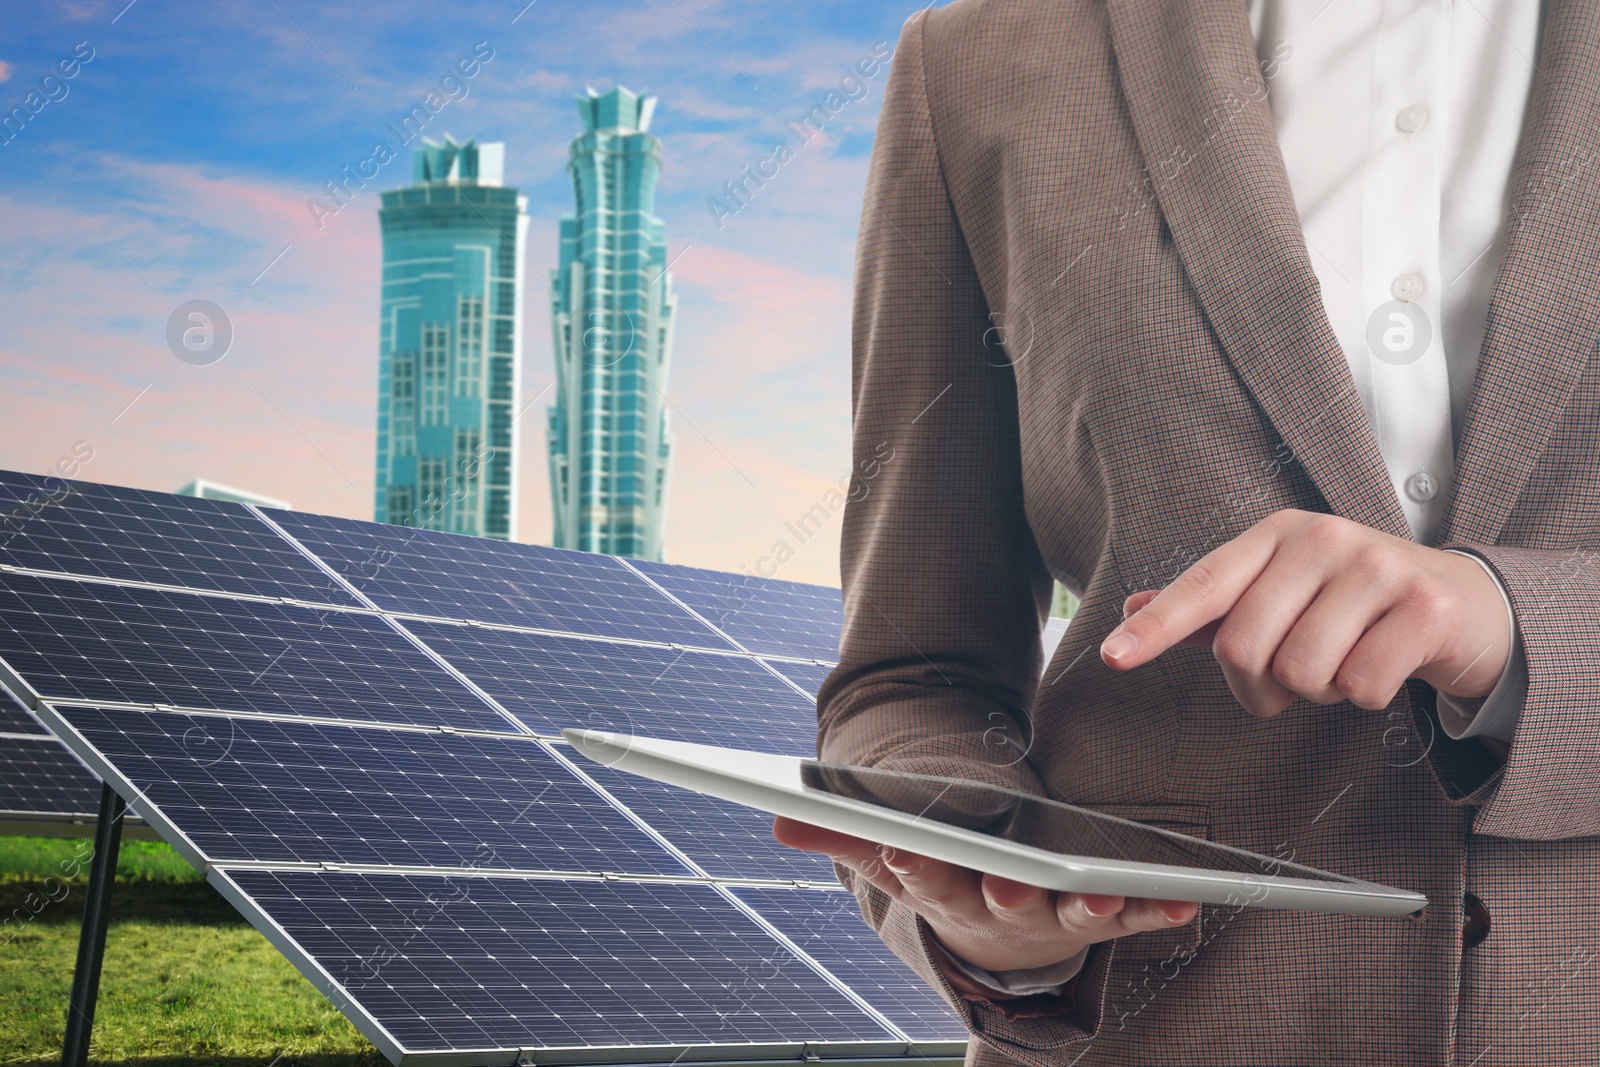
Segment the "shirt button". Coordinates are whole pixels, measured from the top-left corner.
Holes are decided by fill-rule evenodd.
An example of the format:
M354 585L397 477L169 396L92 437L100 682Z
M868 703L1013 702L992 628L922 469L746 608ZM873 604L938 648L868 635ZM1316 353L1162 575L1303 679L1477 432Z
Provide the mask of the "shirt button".
M1413 104L1402 109L1397 113L1395 122L1398 129L1407 134L1413 133L1420 129L1426 122L1428 118L1428 109L1422 104Z
M1431 473L1423 471L1413 474L1405 483L1405 492L1412 500L1420 503L1432 500L1438 492L1438 482Z
M1424 278L1419 274L1412 271L1398 276L1392 281L1391 292L1395 299L1406 302L1415 302L1422 294L1425 288Z

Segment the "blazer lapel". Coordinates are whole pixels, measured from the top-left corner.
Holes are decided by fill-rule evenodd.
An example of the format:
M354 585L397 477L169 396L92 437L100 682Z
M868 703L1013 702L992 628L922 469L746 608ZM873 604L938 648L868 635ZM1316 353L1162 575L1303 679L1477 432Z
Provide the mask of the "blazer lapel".
M1110 0L1111 41L1136 136L1160 207L1200 303L1237 372L1334 513L1404 538L1411 535L1342 351L1326 316L1288 182L1244 4L1238 0Z
M1457 458L1455 485L1439 539L1494 545L1592 354L1600 331L1600 99L1600 3L1596 0L1548 0L1536 72L1513 175L1506 245L1490 300L1483 346Z

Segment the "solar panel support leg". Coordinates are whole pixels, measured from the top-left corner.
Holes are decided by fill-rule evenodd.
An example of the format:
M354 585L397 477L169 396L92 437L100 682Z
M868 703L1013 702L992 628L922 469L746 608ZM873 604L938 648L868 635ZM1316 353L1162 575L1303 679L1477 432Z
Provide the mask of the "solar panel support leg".
M82 926L67 1019L62 1059L63 1067L86 1067L99 986L114 881L127 802L107 783L102 788Z

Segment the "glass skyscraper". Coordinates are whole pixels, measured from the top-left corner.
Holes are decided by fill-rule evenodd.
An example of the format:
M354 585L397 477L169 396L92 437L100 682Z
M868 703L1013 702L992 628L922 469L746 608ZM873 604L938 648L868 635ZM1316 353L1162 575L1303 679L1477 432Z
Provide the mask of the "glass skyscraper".
M555 546L656 560L661 559L671 443L665 397L675 301L668 275L663 223L653 213L661 145L647 130L657 100L618 88L577 98L585 130L571 143L568 164L576 200L575 213L560 222L559 265L551 283L557 399L549 412L548 435Z
M503 184L504 144L457 143L447 136L442 146L425 141L413 156L413 184L382 194L383 275L375 518L379 522L507 539L513 538L516 509L516 409L521 355L522 252L526 229L525 198Z

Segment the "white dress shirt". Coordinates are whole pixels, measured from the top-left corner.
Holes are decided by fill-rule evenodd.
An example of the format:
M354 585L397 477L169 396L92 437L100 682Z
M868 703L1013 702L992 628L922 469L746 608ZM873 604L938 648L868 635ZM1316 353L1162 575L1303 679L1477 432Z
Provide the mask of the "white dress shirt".
M1542 4L1530 0L1246 0L1285 166L1328 318L1346 359L1415 541L1433 544L1452 488L1455 449L1472 391L1490 293L1502 254L1511 173L1533 77ZM1509 601L1500 589L1514 637L1506 669L1491 695L1480 701L1439 696L1439 720L1450 737L1490 736L1510 741L1526 694L1526 667ZM1086 952L1052 967L991 973L951 957L963 974L1002 993L1054 992L1081 968Z
M1535 69L1542 4L1531 0L1247 0L1285 166L1326 312L1344 353L1415 541L1433 543L1452 488L1455 447L1472 392L1490 293L1502 255L1512 168ZM1500 589L1514 637L1505 671L1490 697L1477 701L1439 696L1440 722L1451 737L1488 736L1510 741L1526 694L1526 669L1509 602Z

